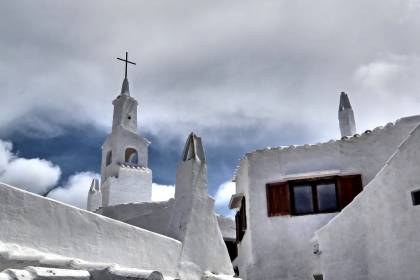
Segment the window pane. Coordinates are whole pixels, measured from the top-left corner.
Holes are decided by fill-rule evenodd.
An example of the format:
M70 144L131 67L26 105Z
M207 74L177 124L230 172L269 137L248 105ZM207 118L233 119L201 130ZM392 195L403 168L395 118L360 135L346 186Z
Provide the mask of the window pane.
M299 214L312 213L314 210L313 206L312 191L312 187L309 185L303 185L301 186L296 186L293 188L294 196L294 202L295 214Z
M333 211L337 210L337 206L336 191L335 184L319 184L321 185L317 185L318 204L319 210L320 212L324 212Z

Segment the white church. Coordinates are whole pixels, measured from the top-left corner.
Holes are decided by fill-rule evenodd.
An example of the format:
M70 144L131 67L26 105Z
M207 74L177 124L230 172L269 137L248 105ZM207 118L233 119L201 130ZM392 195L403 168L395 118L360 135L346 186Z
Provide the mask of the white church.
M113 102L114 108L112 131L102 146L101 181L94 180L88 192L87 211L4 184L0 183L0 280L46 280L50 279L75 280L147 279L152 280L303 280L307 279L350 280L415 280L420 279L420 145L420 116L407 117L371 131L357 134L353 111L347 94L341 93L339 109L339 121L342 139L313 145L268 148L251 152L243 156L235 173L236 191L228 205L236 210L236 236L231 236L229 220L217 217L214 211L214 200L208 195L206 158L201 138L192 133L188 137L177 168L175 198L161 202L151 202L152 172L148 166L148 147L150 142L139 134L137 124L137 100L131 96L126 72L121 92Z
M101 184L95 179L88 190L87 211L4 184L0 183L0 280L60 279L69 280L147 279L152 280L226 280L233 279L234 271L225 240L235 238L231 233L230 223L216 216L214 209L214 199L208 195L206 160L201 138L191 133L188 138L177 169L175 198L164 202L151 202L152 172L148 167L148 140L137 133L137 112L138 102L130 94L126 70L121 92L113 102L114 108L112 131L102 147ZM219 221L225 234L224 241ZM129 62L126 55L125 63Z

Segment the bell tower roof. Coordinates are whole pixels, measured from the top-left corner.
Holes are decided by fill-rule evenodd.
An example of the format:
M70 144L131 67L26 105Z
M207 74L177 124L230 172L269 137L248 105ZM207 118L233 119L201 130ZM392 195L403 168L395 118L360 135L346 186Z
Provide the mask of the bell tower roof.
M130 95L129 88L129 83L127 77L125 77L122 84L121 95L128 95L128 96Z

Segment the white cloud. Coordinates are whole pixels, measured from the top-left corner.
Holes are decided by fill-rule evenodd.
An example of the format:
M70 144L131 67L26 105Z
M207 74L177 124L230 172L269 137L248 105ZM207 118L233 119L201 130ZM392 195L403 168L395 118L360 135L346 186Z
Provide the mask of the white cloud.
M45 159L34 158L32 159L20 158L16 155L12 153L12 143L0 140L0 181L25 190L40 194L44 194L52 187L56 185L61 175L61 171L60 167Z
M359 131L364 131L397 119L403 117L411 115L417 115L420 99L418 95L418 89L420 86L420 56L417 54L404 55L388 52L356 67L353 75L354 89L351 93L351 101L356 114L356 120Z
M175 191L175 186L173 185L162 185L155 183L153 183L152 186L152 201L165 201L169 199L174 197Z
M400 65L394 62L388 61L376 61L365 65L361 66L356 72L355 76L357 81L358 81L364 86L371 89L381 90L385 90L389 87L389 83L396 79L402 70Z
M68 204L84 209L86 209L88 191L90 186L93 179L99 179L100 175L96 173L90 172L81 172L73 175L69 177L66 183L62 186L56 188L49 193L48 196L49 197Z
M222 213L224 215L229 216L231 217L235 211L229 209L228 205L231 197L235 192L236 194L236 186L235 182L229 181L227 181L219 186L215 196L215 204L216 210L218 213Z
M420 56L416 55L398 55L391 53L386 54L367 63L362 65L356 69L354 76L354 80L359 92L366 91L376 94L383 93L387 93L391 97L397 95L403 95L407 97L415 97L419 86L420 66ZM387 99L388 102L393 99Z
M236 191L236 186L235 182L229 181L227 181L219 186L219 188L216 193L215 198L215 203L217 207L223 206L227 206L229 202L231 197Z

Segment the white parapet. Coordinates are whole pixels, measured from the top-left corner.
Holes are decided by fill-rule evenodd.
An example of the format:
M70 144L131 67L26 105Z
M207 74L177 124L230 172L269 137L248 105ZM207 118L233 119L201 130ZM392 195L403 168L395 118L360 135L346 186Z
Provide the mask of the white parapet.
M0 243L13 243L19 246L74 259L78 259L88 262L109 263L127 267L150 270L156 270L162 272L165 276L176 277L177 273L177 267L181 251L181 243L176 240L99 215L9 186L0 183Z

